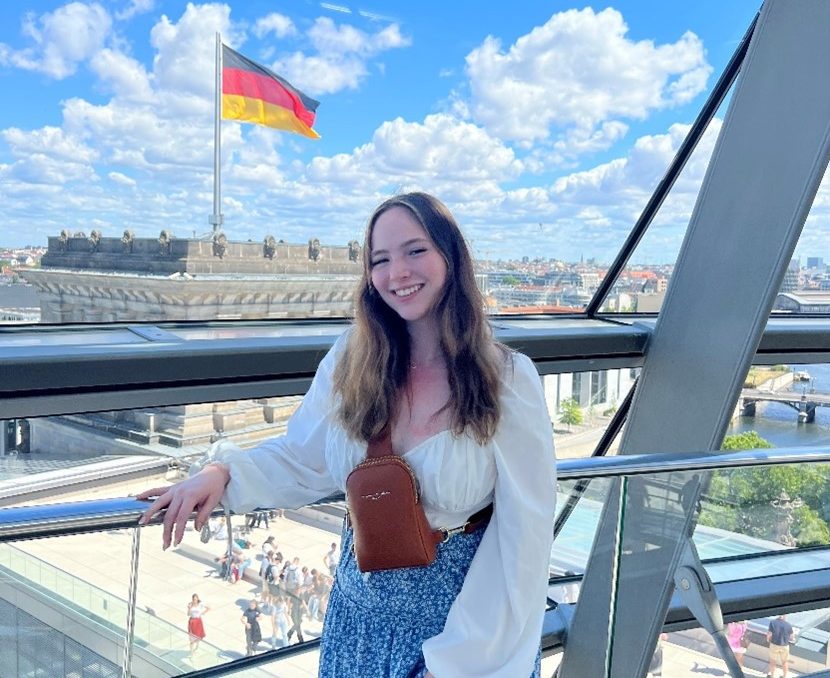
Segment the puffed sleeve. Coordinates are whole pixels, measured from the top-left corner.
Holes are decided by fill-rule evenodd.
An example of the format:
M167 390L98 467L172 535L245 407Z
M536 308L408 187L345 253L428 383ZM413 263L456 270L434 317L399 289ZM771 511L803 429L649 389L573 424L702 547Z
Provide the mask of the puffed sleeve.
M325 457L325 446L327 430L336 415L332 388L334 367L338 356L346 345L348 330L337 341L321 362L312 383L301 404L288 421L286 432L251 449L243 450L230 441L218 441L210 451L209 460L221 462L228 465L231 478L222 499L222 504L236 513L244 513L259 507L296 508L328 496L338 490L328 470Z
M539 646L547 592L555 503L555 459L551 424L539 376L532 362L525 355L517 354L513 356L513 374L508 371L502 394L503 409L497 434L494 438L497 475L494 494L494 511L459 594L451 607L443 632L423 643L426 667L437 678L523 678L532 674Z

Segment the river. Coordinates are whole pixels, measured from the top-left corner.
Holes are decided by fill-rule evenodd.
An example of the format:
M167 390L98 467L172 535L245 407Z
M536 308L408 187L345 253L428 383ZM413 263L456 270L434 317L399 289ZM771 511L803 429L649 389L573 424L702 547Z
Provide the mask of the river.
M753 430L777 447L813 446L830 445L830 407L817 407L815 423L797 424L797 411L786 405L778 403L758 404L756 417L737 417L727 431L728 435ZM791 365L792 370L808 372L812 378L812 382L793 382L792 391L800 394L805 387L812 388L821 393L830 393L830 364L819 364L815 365Z

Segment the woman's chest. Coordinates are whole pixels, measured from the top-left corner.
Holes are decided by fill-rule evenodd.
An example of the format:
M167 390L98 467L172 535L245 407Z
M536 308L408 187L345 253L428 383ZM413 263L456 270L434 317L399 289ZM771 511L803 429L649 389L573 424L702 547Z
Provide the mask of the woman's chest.
M396 453L402 455L407 453L432 437L448 429L451 424L450 409L444 406L449 402L449 387L445 380L423 378L413 382L399 398L398 410L392 425L392 446Z
M446 428L419 442L402 456L412 469L417 479L425 505L452 512L477 504L492 493L497 478L493 444L481 445L467 435L455 436ZM350 439L341 428L329 437L326 448L327 465L332 476L339 487L344 490L347 477L354 467L366 459L366 444Z

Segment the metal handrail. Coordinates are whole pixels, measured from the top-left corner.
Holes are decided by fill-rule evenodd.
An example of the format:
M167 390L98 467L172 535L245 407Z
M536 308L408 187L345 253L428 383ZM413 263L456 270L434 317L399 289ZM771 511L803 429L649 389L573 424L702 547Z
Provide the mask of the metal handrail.
M786 464L830 462L830 449L821 447L796 447L723 452L663 453L559 460L557 473L559 481L606 478L687 471L704 471ZM22 539L50 537L85 532L136 527L138 519L149 503L131 497L0 509L0 542ZM326 504L343 501L343 495L336 495L311 504ZM156 517L150 524L160 524L162 517ZM218 509L214 515L223 515Z

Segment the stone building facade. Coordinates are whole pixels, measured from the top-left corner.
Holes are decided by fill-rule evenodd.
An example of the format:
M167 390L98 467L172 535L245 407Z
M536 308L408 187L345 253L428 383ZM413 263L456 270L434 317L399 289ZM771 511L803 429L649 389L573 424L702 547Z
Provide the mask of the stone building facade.
M50 237L48 250L42 259L40 268L21 271L22 277L38 289L43 323L237 319L348 316L352 314L354 289L362 266L359 245L354 241L345 246L324 246L315 238L306 245L279 243L268 237L262 243L226 241L220 233L211 240L175 239L164 233L158 238L134 238L127 233L121 238L87 237L81 234Z

